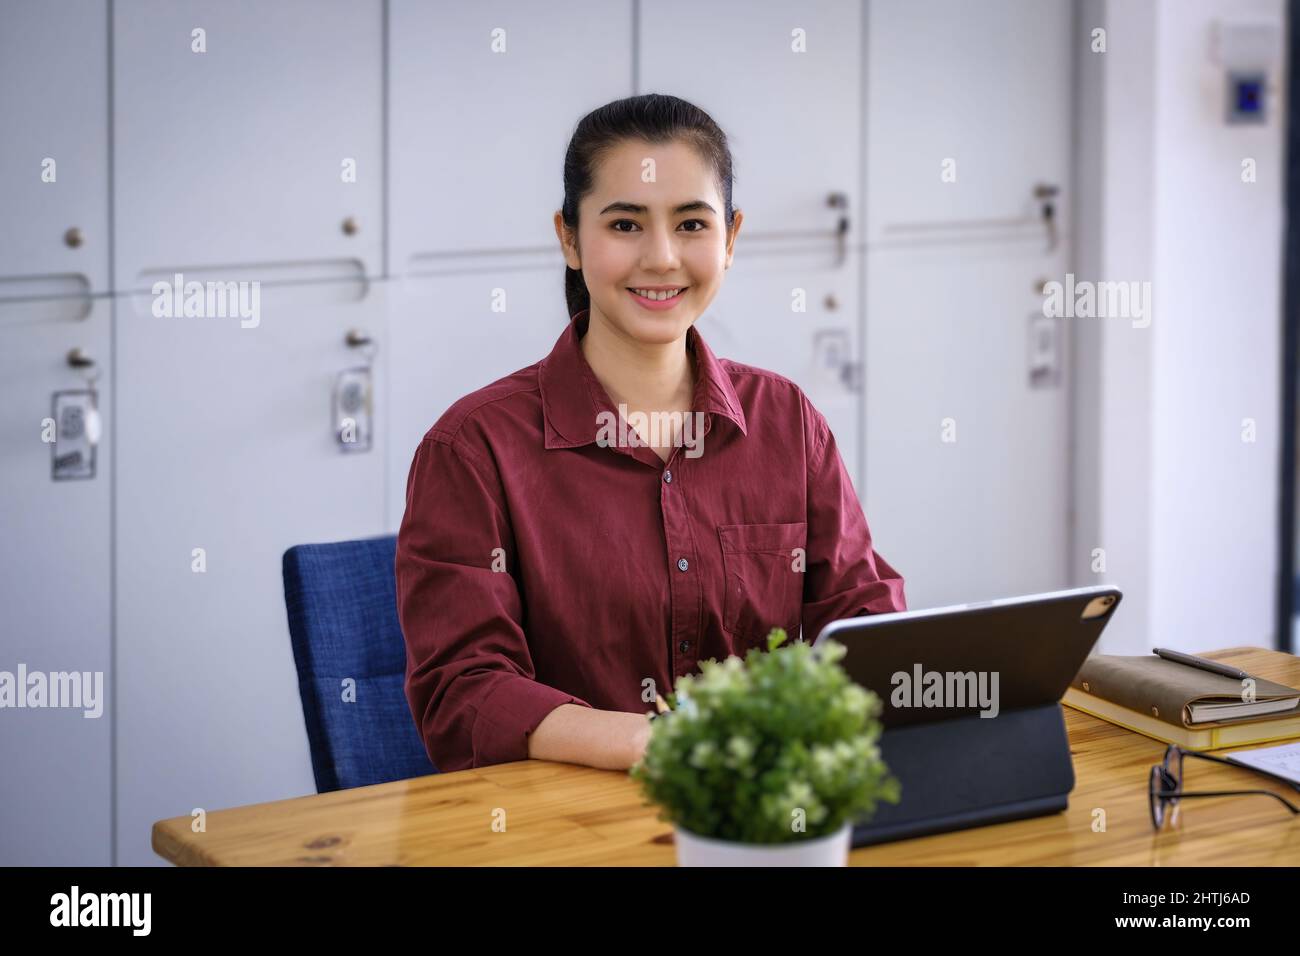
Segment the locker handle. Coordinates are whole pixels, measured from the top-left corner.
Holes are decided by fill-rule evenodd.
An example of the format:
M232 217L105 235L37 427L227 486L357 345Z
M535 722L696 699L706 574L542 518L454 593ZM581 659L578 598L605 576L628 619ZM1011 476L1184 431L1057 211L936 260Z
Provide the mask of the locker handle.
M1058 239L1055 215L1055 200L1059 192L1059 187L1054 184L1041 182L1035 185L1033 192L1034 197L1040 204L1040 216L1047 234L1047 251L1052 252L1056 250L1058 243Z
M847 215L848 203L847 193L837 191L829 194L827 198L827 204L830 208L844 210L839 217L836 228L836 237L837 251L836 266L842 266L847 257L847 239L850 223Z
M77 370L85 379L89 387L93 387L100 374L100 370L95 360L81 347L74 347L66 354L66 363L72 368Z
M359 329L354 328L348 330L345 336L345 342L348 347L360 350L364 356L367 364L373 363L377 352L377 345L369 333Z

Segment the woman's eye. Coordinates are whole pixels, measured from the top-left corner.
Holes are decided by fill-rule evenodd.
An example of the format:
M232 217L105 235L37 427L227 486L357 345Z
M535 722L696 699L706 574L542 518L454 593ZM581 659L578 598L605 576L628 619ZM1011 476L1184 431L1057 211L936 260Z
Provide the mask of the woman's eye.
M624 219L620 219L614 221L610 224L611 228L620 232L629 232L634 230L620 228L621 225L625 224L632 227L639 228L639 225L635 221ZM703 231L708 228L708 224L704 221L699 219L685 220L682 224L684 226L690 223L697 224L699 228L684 230L688 232L694 232Z

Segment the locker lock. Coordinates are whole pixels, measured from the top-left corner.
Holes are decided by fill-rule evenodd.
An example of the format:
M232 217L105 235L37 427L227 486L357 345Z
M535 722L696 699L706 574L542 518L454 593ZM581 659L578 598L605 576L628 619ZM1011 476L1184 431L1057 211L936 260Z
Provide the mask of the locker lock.
M359 230L359 223L356 217L350 216L343 220L342 225L342 229L345 234L350 236L356 234Z
M84 243L84 237L82 231L76 227L71 227L64 233L64 241L67 246L71 248L78 248Z

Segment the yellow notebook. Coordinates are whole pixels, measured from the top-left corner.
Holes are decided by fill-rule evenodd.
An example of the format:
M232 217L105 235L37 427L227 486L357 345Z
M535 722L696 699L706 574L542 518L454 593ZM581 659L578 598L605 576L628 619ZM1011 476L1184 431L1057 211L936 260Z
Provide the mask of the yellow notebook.
M1062 698L1062 703L1101 719L1163 742L1174 743L1188 750L1212 750L1227 747L1266 743L1300 736L1300 716L1295 715L1274 720L1259 720L1194 729L1177 726L1084 692L1071 686Z

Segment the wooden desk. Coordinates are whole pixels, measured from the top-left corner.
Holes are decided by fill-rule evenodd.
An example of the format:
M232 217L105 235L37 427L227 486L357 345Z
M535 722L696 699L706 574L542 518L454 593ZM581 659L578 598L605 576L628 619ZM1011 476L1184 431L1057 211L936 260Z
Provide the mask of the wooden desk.
M658 820L656 808L642 804L638 786L623 772L530 760L208 813L205 833L192 833L189 815L160 821L153 826L152 848L167 860L184 865L607 865L674 865L671 826ZM1147 792L1149 767L1160 760L1166 745L1066 707L1065 714L1077 780L1067 811L1049 816L853 850L851 865L1300 865L1300 819L1272 800L1252 795L1182 802L1179 830L1155 833L1150 822ZM1297 804L1300 794L1247 771L1189 759L1184 766L1188 790L1271 787ZM1243 646L1204 654L1291 686L1300 686L1300 657ZM1106 811L1106 832L1093 831L1095 808ZM505 832L493 832L493 813L505 810Z

